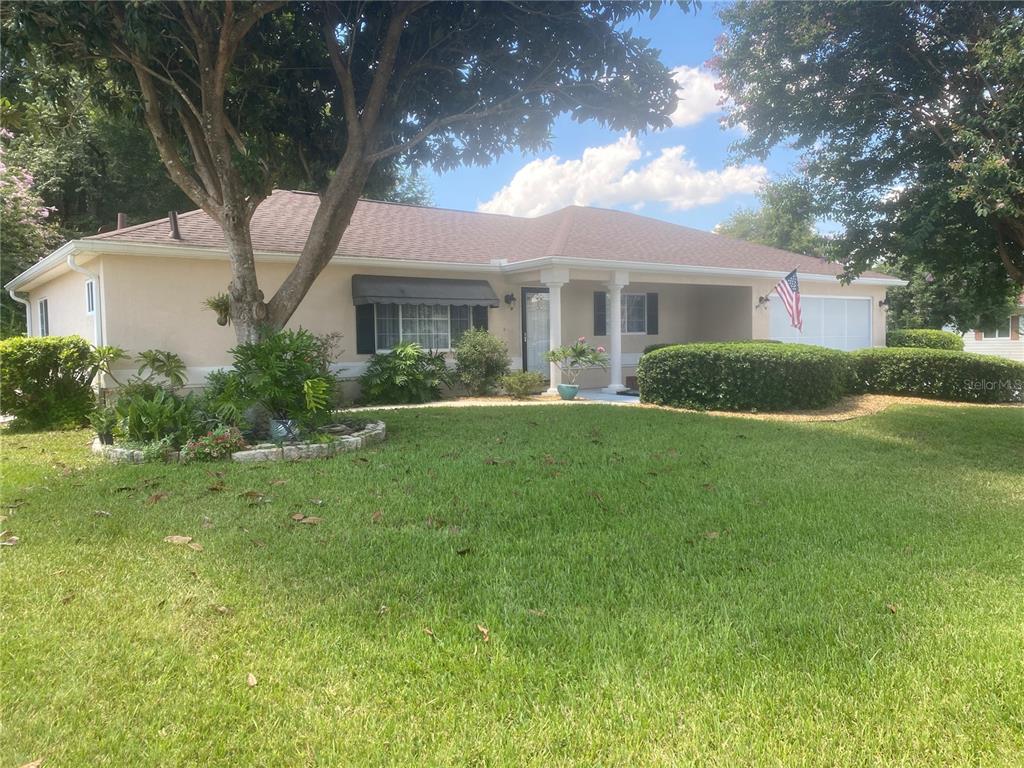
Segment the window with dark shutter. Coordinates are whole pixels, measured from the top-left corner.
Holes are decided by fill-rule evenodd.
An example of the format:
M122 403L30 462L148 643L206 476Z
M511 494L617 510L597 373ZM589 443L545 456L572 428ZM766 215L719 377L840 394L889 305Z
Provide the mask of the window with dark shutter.
M472 307L472 325L474 329L484 330L488 330L488 306L476 305Z
M374 305L370 304L355 305L356 317L356 350L358 354L374 354L376 350L374 310Z

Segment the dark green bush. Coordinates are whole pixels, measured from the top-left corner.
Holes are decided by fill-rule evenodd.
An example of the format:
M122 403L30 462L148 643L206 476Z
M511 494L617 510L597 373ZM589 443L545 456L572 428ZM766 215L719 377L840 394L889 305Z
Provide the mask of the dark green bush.
M809 345L748 342L744 343L710 343L678 345L656 350L642 356L637 369L637 379L642 401L669 406L716 410L787 410L825 407L836 402L847 392L852 381L852 371L847 355L840 351Z
M16 417L12 427L18 429L52 429L85 425L94 406L94 395L90 385L98 369L90 344L79 336L15 337L0 341L0 410Z
M497 388L502 377L509 372L510 360L507 346L504 341L482 329L468 330L462 335L454 351L456 365L455 374L458 381L464 385L471 394L478 395L488 394Z
M400 343L389 352L374 355L370 360L366 371L360 379L360 386L364 402L376 404L401 404L426 402L439 399L441 387L450 385L450 376L443 353L426 351L417 343Z
M729 344L749 344L753 343L760 344L778 344L783 342L771 339L764 339L760 340L734 340L718 342L706 342L706 343ZM643 354L659 349L672 346L678 346L689 343L698 343L696 342L671 342L667 343L662 343L652 344L645 347L642 353Z
M855 374L855 389L862 392L927 397L958 401L991 403L1024 401L1024 364L998 357L946 350L897 347L866 349L851 353Z
M547 381L540 373L524 371L517 371L506 375L501 380L502 387L507 394L514 399L523 399L543 392L547 385Z
M895 329L888 332L886 342L888 347L907 348L922 348L943 349L957 351L963 351L964 343L961 335L947 331L930 329L909 329L901 330Z
M209 427L212 417L201 409L199 400L193 395L182 397L167 389L158 388L150 394L142 391L121 394L113 407L117 417L116 437L121 441L137 444L165 442L167 446L177 448L190 439L205 432Z

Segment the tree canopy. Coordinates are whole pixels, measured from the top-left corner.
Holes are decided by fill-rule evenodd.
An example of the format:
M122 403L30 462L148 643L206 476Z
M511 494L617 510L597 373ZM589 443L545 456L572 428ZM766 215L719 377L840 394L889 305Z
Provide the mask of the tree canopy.
M806 255L822 256L826 246L825 238L817 232L815 226L817 209L810 189L799 179L792 178L767 184L758 195L761 205L758 209L739 209L715 228L715 232L751 242L763 244Z
M334 253L359 197L376 172L427 164L443 170L463 163L484 163L512 147L530 150L545 146L555 117L568 112L577 121L595 120L619 132L666 126L675 103L675 84L653 48L624 28L623 22L635 14L656 12L658 2L470 3L386 2L266 2L185 3L19 3L10 10L9 30L27 53L39 44L107 96L102 104L114 114L134 111L142 116L172 181L223 227L233 270L229 293L232 319L240 340L256 338L260 328L282 328ZM299 180L320 193L321 204L298 262L273 297L265 301L256 278L249 225L254 210L274 186L299 186Z
M762 156L784 141L803 151L803 166L821 215L840 222L845 231L833 241L830 252L852 276L874 265L887 264L906 276L926 272L948 295L960 297L950 319L968 326L1002 310L1024 282L1024 24L1024 11L1019 3L875 3L739 2L720 11L725 30L713 62L721 74L721 84L734 104L727 121L748 131L736 148L740 155Z

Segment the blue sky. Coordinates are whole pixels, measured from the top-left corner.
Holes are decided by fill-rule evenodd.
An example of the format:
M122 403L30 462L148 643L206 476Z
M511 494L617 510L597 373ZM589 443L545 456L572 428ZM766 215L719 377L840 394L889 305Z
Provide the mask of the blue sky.
M437 206L468 210L483 210L520 215L536 215L574 203L627 210L708 231L739 207L756 207L756 190L765 178L777 178L790 172L796 157L790 149L778 148L763 162L752 160L730 162L728 147L739 135L737 129L723 130L719 124L718 94L710 88L716 76L702 65L713 55L714 42L722 32L717 13L718 4L707 3L696 13L684 13L675 8L665 8L652 20L640 18L631 26L662 52L662 61L677 73L682 99L672 127L661 132L630 137L606 129L595 123L577 124L564 117L556 123L550 149L534 154L510 153L484 168L463 168L443 174L425 172Z

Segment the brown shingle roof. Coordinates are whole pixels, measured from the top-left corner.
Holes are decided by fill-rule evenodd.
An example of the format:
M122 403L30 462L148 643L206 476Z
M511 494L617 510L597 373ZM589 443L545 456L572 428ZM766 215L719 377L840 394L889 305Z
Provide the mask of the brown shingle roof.
M336 253L341 256L471 264L521 261L553 256L581 259L787 272L795 267L806 274L839 275L839 266L825 261L621 211L573 206L534 219L360 200ZM255 211L251 228L255 251L294 253L300 252L318 206L316 194L277 190ZM202 211L193 211L178 216L181 241L170 240L167 218L99 235L86 239L221 248L225 246L220 226ZM878 272L866 272L866 277L888 277Z

